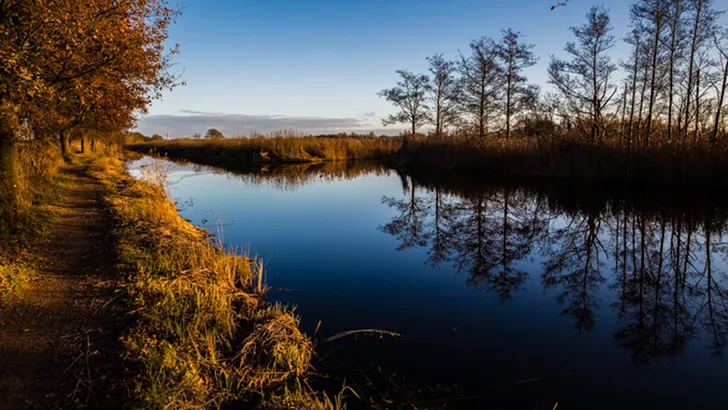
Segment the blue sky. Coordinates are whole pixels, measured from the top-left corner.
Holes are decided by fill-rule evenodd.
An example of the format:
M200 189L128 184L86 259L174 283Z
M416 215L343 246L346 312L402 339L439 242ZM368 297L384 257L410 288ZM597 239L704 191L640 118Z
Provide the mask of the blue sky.
M481 36L500 37L501 30L509 27L524 34L524 40L535 45L534 51L540 61L525 73L531 82L546 86L546 66L551 54L562 55L565 43L571 39L568 26L584 24L586 11L594 4L603 4L609 9L618 42L611 55L615 61L627 55L628 48L621 40L628 30L629 0L592 1L573 0L566 6L550 11L551 0L241 0L186 0L183 14L170 31L170 44L180 43L181 51L175 69L187 83L154 102L147 116L140 118L138 129L146 134L157 133L178 137L216 127L229 136L289 128L310 132L382 130L380 119L392 111L387 102L377 96L377 92L397 82L395 70L403 68L425 72L427 56L441 52L448 58L456 58L459 49L467 53L469 40ZM407 126L388 126L387 131L397 133Z

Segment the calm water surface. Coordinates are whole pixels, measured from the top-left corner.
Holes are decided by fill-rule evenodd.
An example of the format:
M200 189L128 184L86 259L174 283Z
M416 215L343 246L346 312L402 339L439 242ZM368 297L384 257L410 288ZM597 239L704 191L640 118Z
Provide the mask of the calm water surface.
M352 329L386 329L402 334L400 338L369 336L343 339L320 346L326 356L316 367L333 375L346 375L350 384L382 400L410 401L424 407L552 409L558 401L558 408L641 409L649 408L728 409L728 364L724 356L728 332L727 215L725 206L699 197L677 198L669 193L607 193L598 189L512 185L434 175L406 175L371 164L296 165L235 174L214 169L168 163L170 190L185 218L214 232L222 225L225 243L242 247L266 260L271 299L298 306L303 330L312 335L320 320L319 339ZM134 173L152 160L147 158L129 164Z

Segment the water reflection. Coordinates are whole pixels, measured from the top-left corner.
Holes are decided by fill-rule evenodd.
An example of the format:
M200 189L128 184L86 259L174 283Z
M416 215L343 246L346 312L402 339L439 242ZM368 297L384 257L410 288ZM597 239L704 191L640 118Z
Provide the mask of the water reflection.
M270 186L283 191L294 191L303 186L316 182L351 180L364 175L383 175L390 172L384 165L366 161L340 161L317 163L285 164L253 166L229 171L219 168L177 161L177 164L188 164L197 172L207 172L231 176L244 182L250 186L259 186L263 185Z
M212 213L226 223L225 238L231 246L249 243L251 251L267 259L270 286L291 291L270 293L271 298L298 306L303 330L324 337L353 329L384 328L406 335L395 340L346 339L324 351L316 368L331 376L337 389L345 379L365 391L373 374L382 374L375 387L387 386L393 373L410 386L407 393L438 385L436 399L447 389L451 398L481 397L504 408L552 408L558 400L563 408L722 408L726 398L721 384L727 369L720 359L728 336L728 244L725 239L728 202L725 198L655 188L632 190L604 185L534 181L514 181L416 170L398 171L364 161L265 167L232 172L188 164L176 167L171 176L173 197L191 202L181 214L201 225ZM461 408L489 408L464 400ZM512 396L498 386L513 385ZM537 383L513 384L534 379ZM366 374L362 381L353 375Z
M635 203L629 198L602 198L547 195L534 188L486 184L454 187L426 177L400 174L404 194L401 198L384 197L382 203L397 210L397 216L379 228L399 240L398 251L420 246L427 249L427 263L435 267L448 262L467 275L467 283L474 287L497 294L502 304L516 297L530 275L538 275L544 290L554 290L563 315L571 317L578 333L591 332L603 307L602 292L609 289L617 295L608 307L616 312L618 323L612 337L617 344L630 350L633 363L640 367L660 358L679 356L690 340L702 332L710 338L709 348L713 356L721 356L728 336L728 280L726 273L726 213L700 203L698 208L671 208L658 201ZM526 269L535 262L538 269Z

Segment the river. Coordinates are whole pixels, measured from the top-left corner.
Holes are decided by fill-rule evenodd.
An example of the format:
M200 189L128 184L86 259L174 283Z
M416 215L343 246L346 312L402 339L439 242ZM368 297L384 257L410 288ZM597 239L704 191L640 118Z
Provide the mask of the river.
M168 174L169 189L183 217L219 236L226 244L265 259L270 300L297 306L302 330L319 340L353 329L384 329L401 335L358 334L320 345L316 369L341 384L344 380L381 408L389 402L410 402L422 408L491 408L566 409L728 409L728 364L723 356L728 335L728 205L710 195L678 195L669 190L631 190L563 184L496 182L480 178L429 172L404 173L370 163L275 166L242 173L161 161ZM146 158L128 164L136 176L141 167L160 160Z

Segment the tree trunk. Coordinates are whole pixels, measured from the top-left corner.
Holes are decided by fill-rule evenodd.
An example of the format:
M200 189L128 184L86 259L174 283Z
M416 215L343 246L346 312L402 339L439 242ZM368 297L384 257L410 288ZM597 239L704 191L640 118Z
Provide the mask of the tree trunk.
M686 95L685 112L684 139L688 140L688 131L690 119L690 103L693 80L694 63L698 45L698 35L699 25L701 17L702 6L700 3L697 8L693 27L691 47L688 68L688 72L687 79L688 79Z
M695 134L693 137L694 142L697 143L699 139L700 123L700 85L701 67L698 67L695 73L696 77L695 82Z
M668 80L669 89L667 135L668 141L672 143L673 108L674 102L674 88L675 66L675 61L678 44L678 33L681 26L681 18L683 11L680 4L674 4L673 19L670 27L671 41L670 46L669 69L669 82Z
M8 227L12 234L17 226L17 216L19 195L17 157L16 143L13 137L12 132L8 133L4 128L0 132L0 215L4 216L8 222Z
M627 100L628 86L626 81L624 85L622 108L622 113L620 127L620 145L624 148L626 134L625 130L626 118Z
M71 154L71 150L70 143L68 135L68 131L62 131L60 134L60 140L62 155L67 162L70 158Z
M17 162L17 149L15 135L18 123L17 115L11 104L0 101L0 213L7 222L7 226L11 234L15 231L18 225L17 215L19 198L19 182Z
M655 35L653 47L650 87L650 94L647 117L647 121L645 135L645 146L649 146L649 142L651 130L653 110L655 99L655 95L657 64L660 42L661 22L658 20L655 27Z
M631 149L633 130L636 96L637 79L639 58L639 42L636 42L635 48L636 48L635 54L634 69L632 75L632 80L630 108L630 114L627 133L627 148Z
M510 137L510 132L511 110L512 86L511 81L512 81L511 77L512 77L511 69L509 68L507 83L507 90L506 113L506 141L508 141Z
M647 73L649 67L645 63L645 70L643 74L643 81L640 94L640 99L638 115L637 126L637 140L640 144L644 145L643 132L642 123L644 103L646 91L648 74Z
M726 89L728 85L728 55L725 56L726 62L723 75L722 83L718 100L717 104L716 113L713 130L711 137L711 150L715 150L721 117L721 113L724 101Z

